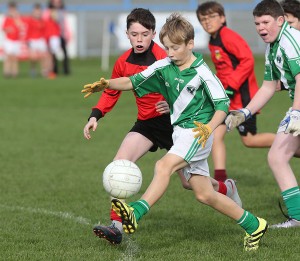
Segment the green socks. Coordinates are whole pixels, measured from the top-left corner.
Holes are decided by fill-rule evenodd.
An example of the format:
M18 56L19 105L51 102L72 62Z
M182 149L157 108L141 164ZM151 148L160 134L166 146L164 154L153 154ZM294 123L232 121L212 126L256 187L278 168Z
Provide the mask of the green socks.
M300 193L299 186L292 188L286 190L281 193L288 212L288 215L289 217L297 220L300 221Z
M133 202L129 204L133 209L134 207L134 214L136 218L137 223L142 217L143 216L150 210L150 207L148 203L144 200L139 200L134 202Z
M243 215L242 216L237 222L249 235L256 231L259 226L259 224L258 220L254 215L247 211L244 211Z

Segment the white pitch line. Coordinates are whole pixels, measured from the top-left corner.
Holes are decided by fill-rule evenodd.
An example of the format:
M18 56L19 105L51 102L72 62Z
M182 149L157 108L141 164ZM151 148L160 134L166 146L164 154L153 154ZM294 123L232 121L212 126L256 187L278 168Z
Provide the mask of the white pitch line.
M80 216L75 216L74 214L66 212L58 211L59 212L53 211L52 211L40 208L23 207L19 206L9 206L1 204L0 203L0 208L5 209L12 211L21 211L25 212L41 214L46 215L55 216L64 219L69 219L74 221L77 223L86 225L90 225L92 224L91 220L88 219Z

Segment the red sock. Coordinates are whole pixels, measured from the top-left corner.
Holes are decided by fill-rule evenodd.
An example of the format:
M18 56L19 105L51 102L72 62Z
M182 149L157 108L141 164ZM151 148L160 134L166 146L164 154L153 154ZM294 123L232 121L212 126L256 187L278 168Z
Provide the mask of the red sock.
M110 214L111 220L113 220L117 221L122 222L122 220L113 209L111 209L111 213Z
M225 195L227 194L227 188L224 182L220 181L218 181L219 185L219 189L218 192Z
M227 178L227 174L225 169L221 169L217 170L216 168L215 172L214 177L217 181L222 181L224 182Z

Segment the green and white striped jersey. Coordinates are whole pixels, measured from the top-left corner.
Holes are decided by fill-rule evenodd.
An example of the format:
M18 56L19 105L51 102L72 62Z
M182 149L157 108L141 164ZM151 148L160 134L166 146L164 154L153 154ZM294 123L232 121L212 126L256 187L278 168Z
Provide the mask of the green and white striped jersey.
M194 120L205 124L209 122L213 116L216 110L221 110L227 113L229 105L229 100L221 83L217 76L212 72L204 61L201 54L193 53L197 58L189 68L181 71L178 68L168 57L158 61L151 65L144 71L130 77L134 90L139 97L153 92L160 93L164 96L170 107L171 121L172 125L177 125L186 128L191 128L195 127Z
M265 55L265 71L264 80L269 81L276 80L280 80L289 91L290 98L293 100L294 98L295 84L296 84L295 77L300 71L300 31L299 31L292 27L285 21L275 42L268 44Z

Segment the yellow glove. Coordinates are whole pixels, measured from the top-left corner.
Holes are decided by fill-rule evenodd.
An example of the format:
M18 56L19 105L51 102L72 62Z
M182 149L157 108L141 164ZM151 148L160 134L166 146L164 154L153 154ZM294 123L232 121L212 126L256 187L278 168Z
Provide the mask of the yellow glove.
M109 84L109 80L103 79L105 78L100 78L100 80L95 82L91 84L88 84L84 85L84 89L80 92L83 93L88 93L83 97L86 98L88 97L95 92L99 92L104 90L104 89L108 88Z
M204 148L207 141L212 131L210 126L208 125L206 125L200 122L194 121L194 123L197 127L193 129L193 132L197 132L194 136L195 138L199 138L198 143L201 144L202 144L202 148Z

